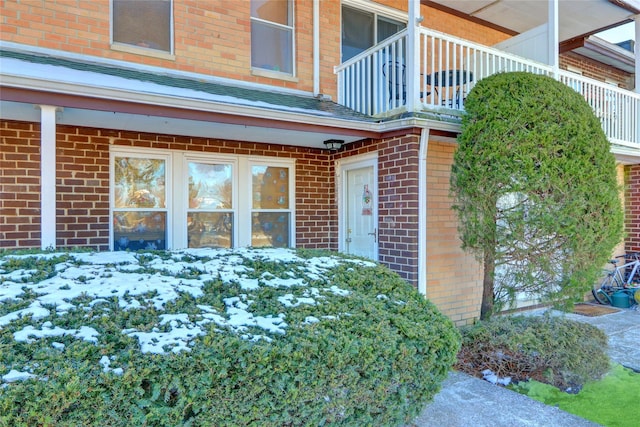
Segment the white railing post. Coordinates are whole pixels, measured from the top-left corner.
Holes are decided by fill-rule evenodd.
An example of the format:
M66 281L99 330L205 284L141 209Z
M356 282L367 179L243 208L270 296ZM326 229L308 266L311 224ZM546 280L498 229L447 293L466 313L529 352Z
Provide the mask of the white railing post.
M640 15L636 15L634 18L635 26L635 47L634 45L635 51L634 53L635 57L635 92L640 94Z
M408 23L407 44L406 67L406 108L409 113L415 111L417 102L417 95L420 91L419 86L419 45L419 25L421 21L420 16L420 2L417 0L408 0Z
M558 13L558 0L548 0L548 21L547 25L548 33L548 63L552 68L553 78L558 79L559 63L559 31L558 24L559 20Z
M636 15L634 18L635 28L635 44L634 48L635 62L635 92L640 94L640 15ZM634 120L635 120L635 143L640 145L640 100L636 100L635 105L634 111L636 116Z

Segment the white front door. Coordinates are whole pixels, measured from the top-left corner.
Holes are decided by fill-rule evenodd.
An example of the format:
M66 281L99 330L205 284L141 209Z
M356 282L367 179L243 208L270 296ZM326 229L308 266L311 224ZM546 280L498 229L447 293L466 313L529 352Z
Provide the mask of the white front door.
M378 214L377 169L377 159L373 158L344 164L339 168L341 177L341 199L340 250L346 253L366 257L376 261L378 256L378 226L377 222Z

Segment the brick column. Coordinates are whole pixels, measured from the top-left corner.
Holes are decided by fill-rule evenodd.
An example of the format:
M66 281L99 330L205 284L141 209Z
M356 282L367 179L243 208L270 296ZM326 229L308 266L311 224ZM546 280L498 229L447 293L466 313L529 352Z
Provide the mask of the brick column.
M402 137L393 138L380 142L378 163L379 177L379 261L385 264L395 271L416 287L418 283L418 191L419 165L419 143L420 135L410 134Z

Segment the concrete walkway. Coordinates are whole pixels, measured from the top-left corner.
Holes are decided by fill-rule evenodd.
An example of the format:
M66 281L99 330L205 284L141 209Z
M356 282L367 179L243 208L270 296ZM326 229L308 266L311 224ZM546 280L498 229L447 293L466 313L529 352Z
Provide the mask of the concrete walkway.
M541 427L593 427L597 424L548 405L543 404L518 393L459 372L451 372L445 381L441 390L415 421L407 427L516 427L524 426ZM553 313L575 320L589 323L605 331L609 337L609 355L613 361L640 372L640 312L637 305L630 309L622 309L616 313L595 317L589 317L576 314ZM531 312L537 315L543 311Z

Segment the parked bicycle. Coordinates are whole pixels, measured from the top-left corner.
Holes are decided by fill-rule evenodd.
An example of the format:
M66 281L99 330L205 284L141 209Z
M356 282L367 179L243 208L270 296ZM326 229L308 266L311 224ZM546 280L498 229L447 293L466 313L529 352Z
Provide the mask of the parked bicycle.
M600 285L593 285L592 293L596 301L601 304L613 304L613 296L618 292L624 293L633 302L640 304L640 252L631 252L619 256L609 261L613 266L613 270L608 271L606 276ZM622 265L617 264L622 261Z

